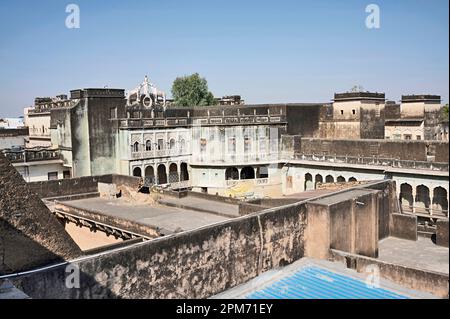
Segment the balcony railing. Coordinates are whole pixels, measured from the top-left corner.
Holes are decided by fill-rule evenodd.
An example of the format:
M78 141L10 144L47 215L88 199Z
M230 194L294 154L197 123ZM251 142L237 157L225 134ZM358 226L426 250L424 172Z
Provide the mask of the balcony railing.
M131 152L131 159L143 159L160 157L179 156L186 155L190 155L189 151L185 149L165 149L161 150L141 151L136 152L132 151Z
M312 161L323 162L338 163L381 166L386 166L395 168L418 169L424 169L440 171L449 171L449 163L438 163L421 161L405 160L399 160L390 158L372 157L339 156L323 155L301 154L294 154L291 159Z
M204 163L212 163L241 164L258 162L262 162L275 161L280 159L279 152L273 152L271 153L239 153L225 154L221 153L213 154L203 153L197 154L193 154L192 157L193 162Z
M29 162L37 161L52 160L56 160L61 159L61 155L59 150L38 150L40 151L32 150L21 150L21 151L3 150L4 154L12 163Z
M281 114L274 114L269 116L267 115L262 116L260 115L248 115L220 116L200 117L202 118L194 117L160 118L149 119L137 118L120 119L119 124L120 128L135 128L158 127L197 125L219 125L242 124L253 124L286 122L286 116Z

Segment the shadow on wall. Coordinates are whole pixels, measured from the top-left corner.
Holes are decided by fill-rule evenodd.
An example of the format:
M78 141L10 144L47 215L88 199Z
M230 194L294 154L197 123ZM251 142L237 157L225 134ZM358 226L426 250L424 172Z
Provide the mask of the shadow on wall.
M106 285L82 271L74 264L67 262L62 258L19 231L5 221L0 221L0 286L4 279L9 279L18 288L33 298L39 298L45 293L45 298L58 299L73 298L78 299L91 298L96 295L96 298L118 298ZM44 266L62 264L57 267L58 271L48 270L37 272L33 272L32 268L24 268L23 265L32 265L37 261L41 261L42 259L49 263ZM82 290L76 288L80 287L80 283L88 284L95 288L89 296L82 294ZM14 275L19 271L30 271L29 274L18 276ZM36 277L36 281L27 281L28 276ZM45 277L48 272L51 272L51 280ZM26 251L27 255L21 254L17 254L17 251ZM34 260L31 264L27 261ZM66 287L66 289L61 289L61 287Z

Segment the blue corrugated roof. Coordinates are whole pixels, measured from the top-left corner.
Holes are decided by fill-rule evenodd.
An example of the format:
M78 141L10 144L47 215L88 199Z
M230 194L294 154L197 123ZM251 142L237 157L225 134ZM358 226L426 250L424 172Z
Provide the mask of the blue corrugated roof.
M370 287L364 281L329 271L323 268L316 266L308 266L298 270L292 274L284 277L264 288L251 293L246 296L247 299L408 299L408 297L380 288Z

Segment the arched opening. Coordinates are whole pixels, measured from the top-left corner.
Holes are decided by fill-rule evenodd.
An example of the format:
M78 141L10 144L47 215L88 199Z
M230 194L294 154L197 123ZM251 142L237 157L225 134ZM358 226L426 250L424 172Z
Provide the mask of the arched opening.
M400 187L400 193L399 197L402 208L404 211L413 212L413 198L412 189L411 185L410 185L406 183L402 183Z
M186 147L186 143L184 139L181 139L180 144L180 152L181 152L185 151Z
M306 190L310 190L314 189L314 185L312 177L312 175L308 173L306 174L305 175L305 181L304 188L305 192Z
M330 175L327 175L326 178L326 183L334 183L334 177Z
M346 182L345 178L343 176L339 176L338 178L337 176L337 182L340 183Z
M317 186L320 182L320 184L323 183L323 179L322 175L318 174L315 177L315 188L317 188Z
M142 177L142 172L140 167L135 167L133 170L133 176L138 177Z
M419 185L416 189L416 198L415 203L416 209L414 210L418 213L429 213L430 204L429 189L429 188L423 185Z
M169 146L170 150L176 149L175 148L175 139L171 138L173 139L170 139Z
M228 167L225 172L225 176L226 180L238 180L239 178L239 173L237 168L233 167Z
M151 151L152 149L152 144L151 140L147 140L145 146L146 144L145 148L146 146L146 151Z
M139 152L139 143L137 142L136 141L133 145L133 152Z
M434 189L432 202L433 214L438 213L436 214L440 214L447 215L448 209L447 190L442 187L436 187Z
M145 183L146 185L150 185L155 183L155 177L154 170L153 166L147 166L145 169Z
M169 183L174 183L179 181L178 170L177 164L175 163L171 163L169 167Z
M241 169L240 178L243 180L250 179L254 179L255 177L255 172L253 167L248 166Z
M189 180L189 176L187 164L187 163L182 162L180 166L180 177L181 181L185 181Z
M257 170L257 178L268 178L269 176L268 167L264 166L260 167L258 167Z
M160 184L167 184L167 179L166 168L164 164L160 164L157 169L158 179L157 183Z
M349 182L355 182L358 180L356 178L352 177L350 177L349 180Z

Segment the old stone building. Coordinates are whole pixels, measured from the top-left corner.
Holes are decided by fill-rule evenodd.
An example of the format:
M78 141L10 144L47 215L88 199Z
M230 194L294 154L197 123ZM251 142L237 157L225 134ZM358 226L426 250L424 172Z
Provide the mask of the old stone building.
M39 97L35 98L34 106L25 108L24 113L25 124L29 129L29 139L26 147L48 147L52 145L50 131L50 110L58 108L69 107L70 105L70 101L67 97L67 95L59 95L53 98L47 97L43 98Z
M445 128L440 128L441 118L440 114L442 106L440 96L434 95L403 95L400 104L392 103L388 103L386 106L385 135L386 139L421 140L445 140Z
M318 137L325 138L341 138L356 139L363 138L384 139L384 123L385 93L361 92L347 92L345 93L335 93L333 104L330 104L323 108L320 124L320 132Z

